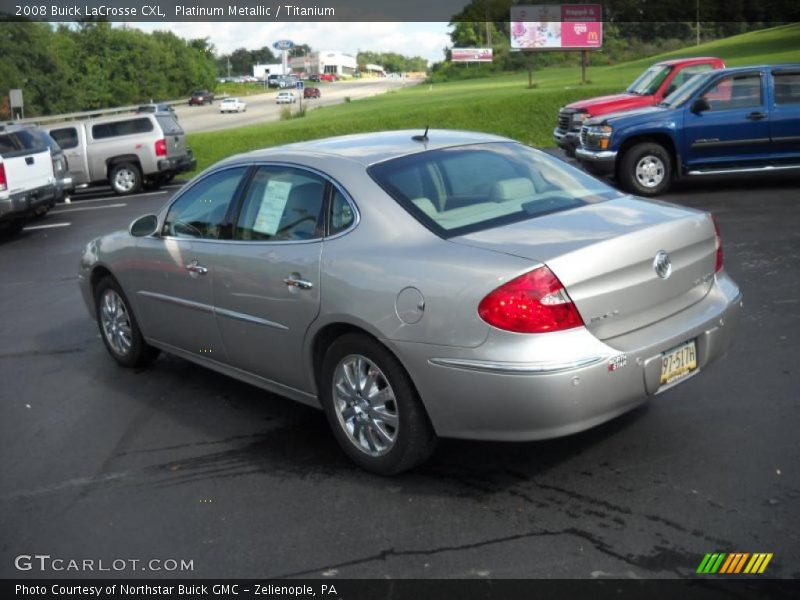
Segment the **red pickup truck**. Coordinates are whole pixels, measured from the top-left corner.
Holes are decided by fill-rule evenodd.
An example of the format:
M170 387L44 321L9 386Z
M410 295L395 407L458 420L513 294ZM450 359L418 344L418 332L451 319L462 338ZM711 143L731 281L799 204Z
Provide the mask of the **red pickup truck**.
M579 144L579 134L583 122L590 117L619 112L655 105L696 74L715 69L720 69L726 67L721 59L713 57L699 57L663 61L656 63L643 72L623 93L593 98L572 103L561 108L558 114L558 122L553 134L555 143L570 157L574 157L576 148Z

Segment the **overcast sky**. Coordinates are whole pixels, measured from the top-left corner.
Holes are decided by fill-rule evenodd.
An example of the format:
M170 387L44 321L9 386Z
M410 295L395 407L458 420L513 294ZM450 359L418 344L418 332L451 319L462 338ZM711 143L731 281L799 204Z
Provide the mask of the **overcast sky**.
M278 23L204 22L130 23L126 25L147 31L171 29L176 35L187 39L208 37L214 45L218 54L226 54L238 48L257 49L266 45L270 46L279 39L289 39L297 44L307 44L316 50L337 50L353 54L360 50L395 52L409 56L421 56L432 62L443 61L443 49L449 42L447 23L427 23L376 22L358 23L343 22L329 23Z

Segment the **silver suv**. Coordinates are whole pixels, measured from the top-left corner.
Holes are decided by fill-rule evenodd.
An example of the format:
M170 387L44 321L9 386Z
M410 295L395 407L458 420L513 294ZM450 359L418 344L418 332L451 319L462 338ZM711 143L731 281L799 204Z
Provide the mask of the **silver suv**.
M136 193L146 184L155 187L168 182L178 173L195 170L196 160L186 144L184 131L172 115L164 113L150 114L120 115L96 120L67 122L50 124L45 127L62 148L68 160L73 183L77 187L108 183L116 193L122 195Z

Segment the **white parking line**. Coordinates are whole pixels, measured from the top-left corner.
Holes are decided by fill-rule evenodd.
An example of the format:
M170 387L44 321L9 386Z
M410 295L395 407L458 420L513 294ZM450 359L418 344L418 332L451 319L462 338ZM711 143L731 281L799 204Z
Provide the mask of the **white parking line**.
M62 222L58 223L46 224L43 225L27 226L22 229L28 231L44 229L55 228L70 226L72 224L69 222Z
M76 212L83 211L104 209L111 208L122 207L127 206L127 203L118 203L116 204L111 204L102 206L88 207L79 207L54 211L49 211L51 215Z

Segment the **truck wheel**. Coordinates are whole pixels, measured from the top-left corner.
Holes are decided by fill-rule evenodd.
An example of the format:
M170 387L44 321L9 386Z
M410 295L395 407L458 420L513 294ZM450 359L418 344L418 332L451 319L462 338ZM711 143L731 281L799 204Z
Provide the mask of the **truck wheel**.
M126 195L136 193L141 189L142 183L142 176L140 170L135 164L129 163L119 163L112 167L109 174L109 182L114 192L119 195Z
M644 142L635 145L628 149L623 156L619 167L618 176L620 183L625 190L634 194L645 196L655 196L666 192L672 184L673 162L670 154L660 143Z

